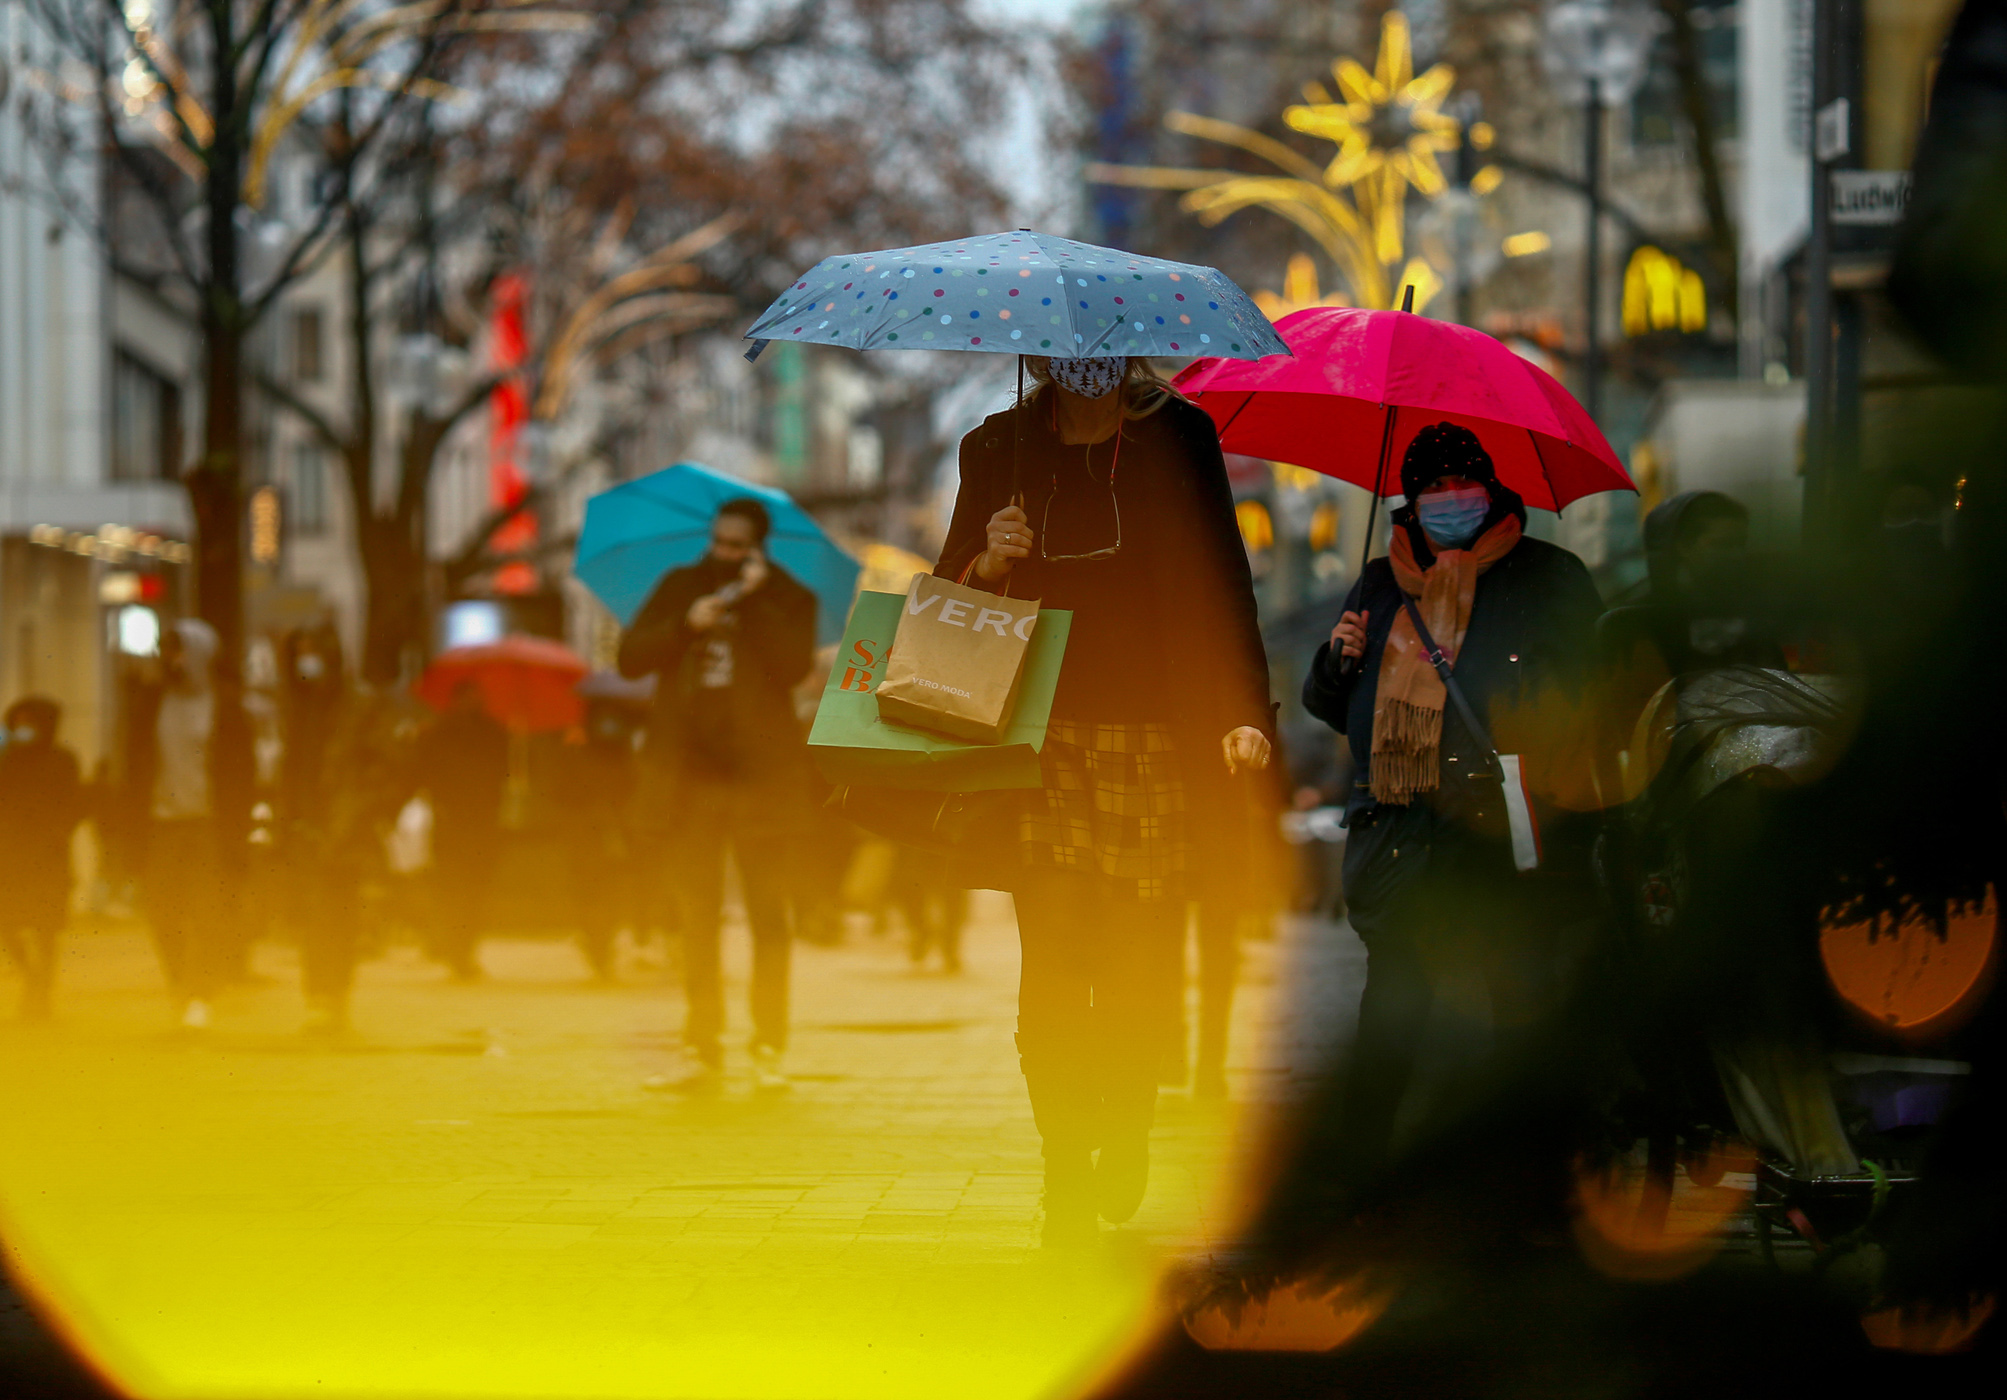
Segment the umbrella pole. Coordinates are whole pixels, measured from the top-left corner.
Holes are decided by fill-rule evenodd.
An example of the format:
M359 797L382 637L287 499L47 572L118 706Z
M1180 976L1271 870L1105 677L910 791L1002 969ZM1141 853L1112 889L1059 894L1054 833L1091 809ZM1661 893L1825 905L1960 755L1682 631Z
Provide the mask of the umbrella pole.
M1021 452L1024 391L1025 357L1020 353L1017 357L1017 381L1016 404L1013 416L1013 453L1011 495L1011 504L1021 504Z
M1386 406L1386 413L1373 486L1367 527L1362 547L1361 580L1366 566L1370 561L1374 530L1386 471L1398 406L1390 404ZM1349 674L1360 662L1354 658L1346 658L1341 661L1340 674Z
M1376 473L1366 535L1362 549L1361 578L1366 563L1370 561L1372 535L1383 485L1394 423L1398 410L1398 405L1388 404ZM1413 314L1414 286L1410 284L1404 288L1401 312Z

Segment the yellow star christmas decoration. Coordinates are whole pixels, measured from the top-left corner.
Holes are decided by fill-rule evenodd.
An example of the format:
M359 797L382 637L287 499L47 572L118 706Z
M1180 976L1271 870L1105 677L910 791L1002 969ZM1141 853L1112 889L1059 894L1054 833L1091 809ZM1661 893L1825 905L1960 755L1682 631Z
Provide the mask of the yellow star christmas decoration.
M1460 123L1440 107L1454 85L1454 70L1442 63L1414 76L1410 31L1405 17L1395 10L1383 18L1377 64L1372 73L1350 58L1332 66L1342 102L1319 82L1304 87L1306 103L1285 109L1283 120L1293 129L1337 145L1337 153L1322 167L1283 143L1247 127L1186 112L1167 113L1164 124L1173 131L1235 147L1266 161L1273 173L1095 164L1086 170L1090 181L1138 187L1185 190L1179 206L1211 227L1242 208L1263 207L1310 233L1337 266L1348 288L1350 304L1383 309L1396 304L1402 287L1414 285L1416 310L1443 284L1423 258L1411 259L1397 277L1389 274L1403 259L1405 203L1410 188L1431 199L1447 187L1437 155L1457 148ZM1348 297L1312 297L1308 304L1344 304ZM1277 304L1299 302L1287 287Z
M1410 40L1405 19L1397 11L1385 17L1376 69L1369 74L1354 58L1335 62L1331 71L1344 100L1338 101L1319 83L1305 84L1307 104L1286 108L1282 116L1292 129L1339 146L1322 176L1327 188L1351 187L1354 202L1372 230L1375 251L1383 264L1398 261L1403 251L1402 219L1408 187L1431 199L1448 186L1436 153L1455 151L1460 141L1460 122L1439 108L1455 83L1454 69L1440 62L1418 77L1413 74Z
M1350 306L1349 299L1342 293L1322 294L1314 261L1307 254L1295 253L1288 259L1281 294L1263 289L1255 291L1251 296L1258 307L1273 323L1296 311L1317 306Z

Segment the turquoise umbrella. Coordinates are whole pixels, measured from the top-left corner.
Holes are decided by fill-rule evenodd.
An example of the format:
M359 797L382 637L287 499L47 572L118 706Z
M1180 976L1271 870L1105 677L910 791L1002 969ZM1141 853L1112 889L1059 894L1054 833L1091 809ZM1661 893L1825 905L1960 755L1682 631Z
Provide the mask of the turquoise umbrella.
M818 600L817 640L824 645L839 641L861 567L824 532L821 526L782 491L733 478L693 463L680 463L589 498L574 560L574 572L626 627L662 578L671 570L697 561L708 549L711 523L720 505L734 498L751 497L765 504L773 524L765 549L770 559L813 592Z
M935 349L1071 357L1134 356L1214 356L1247 360L1291 351L1242 290L1214 268L1152 258L1025 230L940 243L828 257L795 282L747 331L753 359L767 340L788 340L861 349Z

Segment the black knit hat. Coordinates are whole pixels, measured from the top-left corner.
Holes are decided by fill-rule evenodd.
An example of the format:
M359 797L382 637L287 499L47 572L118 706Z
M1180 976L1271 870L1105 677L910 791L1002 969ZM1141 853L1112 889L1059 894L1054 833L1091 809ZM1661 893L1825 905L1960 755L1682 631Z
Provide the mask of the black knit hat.
M1462 476L1492 488L1495 499L1498 482L1493 462L1476 435L1467 429L1448 422L1440 422L1423 428L1409 444L1401 464L1402 492L1411 502L1434 481L1446 475Z

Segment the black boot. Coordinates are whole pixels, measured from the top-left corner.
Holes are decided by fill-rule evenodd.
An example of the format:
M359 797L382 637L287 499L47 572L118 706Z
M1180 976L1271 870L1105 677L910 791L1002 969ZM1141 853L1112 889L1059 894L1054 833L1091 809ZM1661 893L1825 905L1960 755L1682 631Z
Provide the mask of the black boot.
M1149 1168L1149 1136L1153 1123L1157 1092L1154 1075L1146 1074L1109 1087L1103 1096L1101 1148L1094 1176L1095 1199L1100 1217L1114 1224L1124 1223L1134 1216L1146 1190Z
M1068 1065L1053 1057L1025 1049L1024 1038L1019 1035L1020 1060L1035 1121L1041 1136L1044 1165L1044 1193L1041 1241L1047 1248L1091 1244L1098 1236L1095 1194L1096 1178L1091 1154L1094 1146L1095 1097L1080 1065Z

